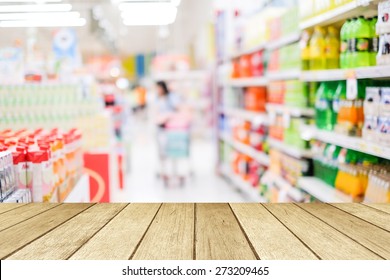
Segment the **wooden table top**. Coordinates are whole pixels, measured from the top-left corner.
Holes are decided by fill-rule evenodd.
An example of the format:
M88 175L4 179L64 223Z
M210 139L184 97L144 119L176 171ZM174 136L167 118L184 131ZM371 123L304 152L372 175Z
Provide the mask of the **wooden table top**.
M320 259L335 260L357 259L361 260L376 259L390 259L390 205L378 204L374 205L352 204L26 204L2 204L0 208L0 259L51 259L124 260L130 259L137 260L190 260L194 259L205 260L252 260L256 259L269 260L302 260Z

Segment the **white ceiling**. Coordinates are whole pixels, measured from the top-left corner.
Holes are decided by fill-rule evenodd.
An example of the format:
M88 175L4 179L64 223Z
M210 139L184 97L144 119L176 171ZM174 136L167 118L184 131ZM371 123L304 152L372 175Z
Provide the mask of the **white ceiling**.
M101 5L107 18L112 25L117 38L116 42L120 53L125 54L144 53L164 49L168 51L177 52L186 51L188 47L195 39L198 32L211 16L213 11L212 6L212 0L182 0L178 13L176 22L170 28L171 34L166 40L158 39L158 27L127 27L123 25L117 7L111 4L111 0L65 0L62 2L69 2L73 4L74 10L80 11L87 20L88 24L81 28L77 28L81 48L84 54L108 53L108 47L95 35L91 34L89 24L91 15L89 10L96 5ZM26 42L27 28L4 28L0 30L0 46L8 46L18 39ZM50 47L53 29L45 28L38 28L38 38L40 47L45 49Z

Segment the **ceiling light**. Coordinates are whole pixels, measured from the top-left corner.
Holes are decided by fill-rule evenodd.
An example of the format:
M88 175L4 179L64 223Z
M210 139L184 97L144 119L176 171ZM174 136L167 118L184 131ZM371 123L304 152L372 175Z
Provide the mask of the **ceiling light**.
M44 3L58 3L63 1L61 0L0 0L0 3L27 3L25 2L31 3L35 3L39 4Z
M122 3L119 8L123 11L121 15L124 21L125 26L126 25L140 26L147 25L168 25L174 23L176 19L177 12L177 8L168 3Z
M79 19L75 19L61 20L56 19L44 20L46 19L41 20L37 20L7 21L2 21L0 22L0 26L1 28L10 27L80 27L85 25L87 21L83 18L77 18Z
M36 13L11 13L1 14L0 12L0 21L13 20L36 20L57 19L62 19L60 20L69 19L73 19L80 18L80 13L78 12L62 12L46 13L38 12Z
M28 12L67 12L72 10L72 5L70 4L43 4L41 5L0 5L0 13L9 13Z
M112 3L117 4L146 4L144 3L151 4L169 4L177 7L181 4L181 0L112 0Z

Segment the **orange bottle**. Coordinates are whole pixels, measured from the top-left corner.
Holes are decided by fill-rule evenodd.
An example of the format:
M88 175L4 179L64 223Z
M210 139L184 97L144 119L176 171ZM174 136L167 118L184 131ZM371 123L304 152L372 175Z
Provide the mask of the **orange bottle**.
M245 107L247 110L259 112L265 112L265 107L267 99L267 93L266 88L262 87L249 87L245 93Z
M245 55L241 57L239 61L239 69L240 77L252 77L251 60L251 56L249 55Z

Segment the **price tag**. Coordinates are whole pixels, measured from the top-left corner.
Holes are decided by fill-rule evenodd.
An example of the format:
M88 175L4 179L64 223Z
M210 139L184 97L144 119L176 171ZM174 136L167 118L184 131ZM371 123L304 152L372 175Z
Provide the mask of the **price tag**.
M286 110L283 114L283 124L284 128L288 129L290 126L291 120L291 116L289 112L287 111Z
M358 82L356 78L349 78L347 81L347 99L351 100L355 100L357 98L358 94Z

